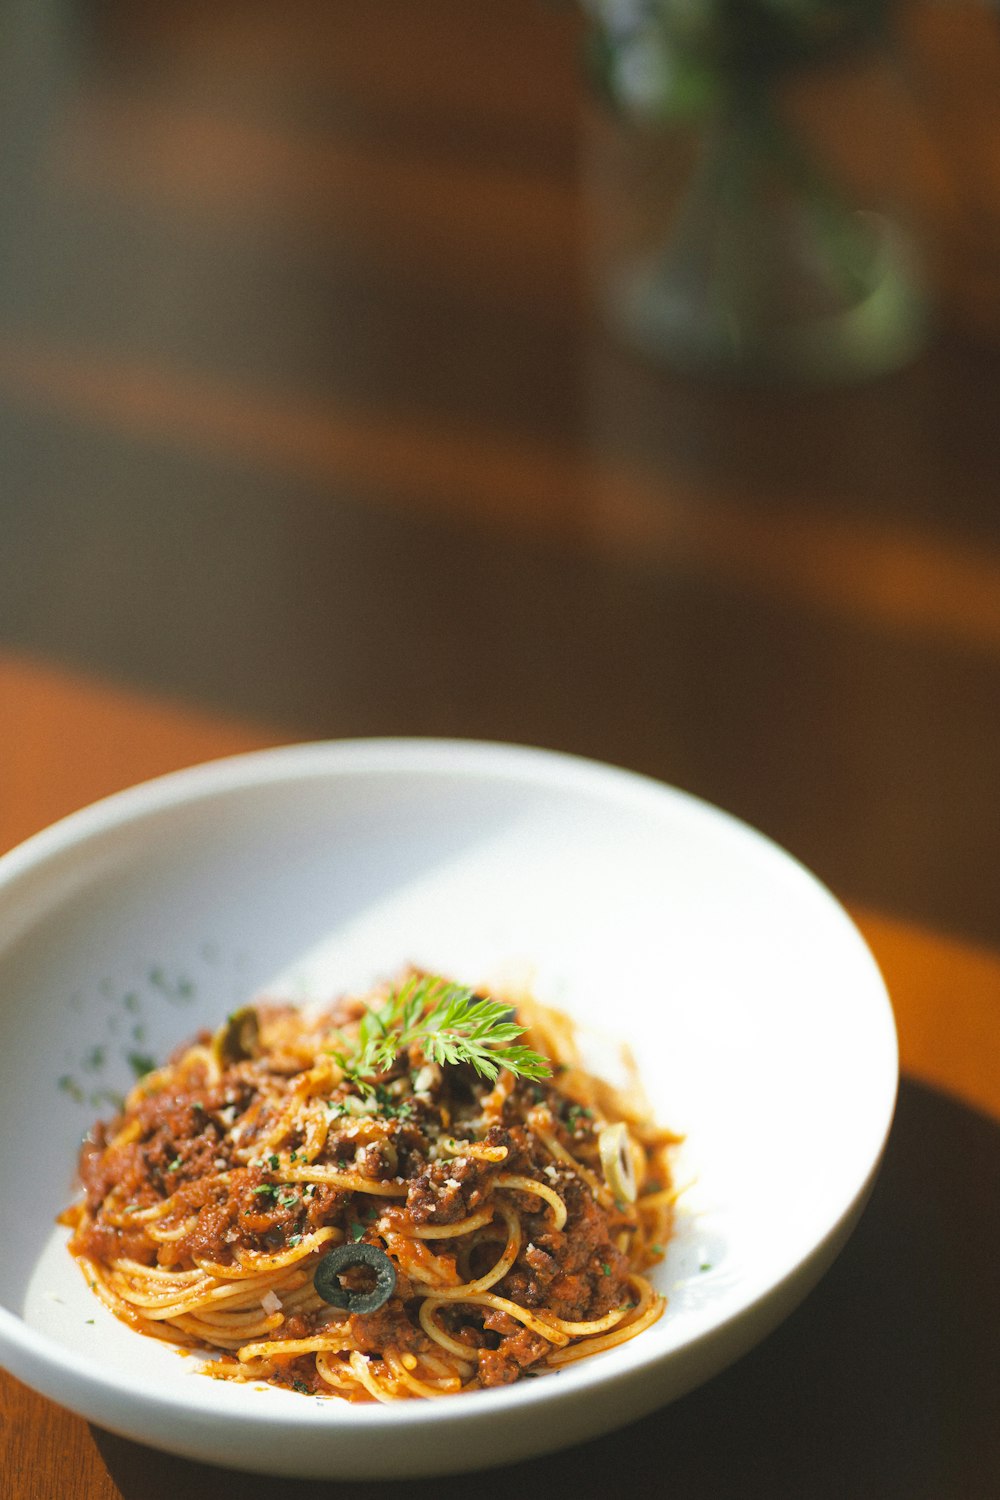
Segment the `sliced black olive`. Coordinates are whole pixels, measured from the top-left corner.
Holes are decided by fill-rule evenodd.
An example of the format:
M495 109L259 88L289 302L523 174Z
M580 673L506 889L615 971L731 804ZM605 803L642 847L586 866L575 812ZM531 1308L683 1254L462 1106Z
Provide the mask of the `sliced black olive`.
M599 1134L598 1141L601 1163L607 1185L616 1199L625 1202L635 1202L637 1195L637 1185L628 1130L624 1122L618 1122L603 1128Z
M245 1006L233 1012L215 1034L212 1040L212 1050L221 1068L225 1068L241 1061L255 1057L259 1050L259 1018L255 1007Z
M314 1288L322 1299L333 1306L358 1314L371 1313L385 1304L395 1291L397 1277L395 1267L383 1250L366 1242L360 1241L340 1246L326 1254L316 1267L313 1279ZM354 1266L364 1266L374 1273L375 1283L371 1291L358 1291L343 1287L338 1279L341 1273Z

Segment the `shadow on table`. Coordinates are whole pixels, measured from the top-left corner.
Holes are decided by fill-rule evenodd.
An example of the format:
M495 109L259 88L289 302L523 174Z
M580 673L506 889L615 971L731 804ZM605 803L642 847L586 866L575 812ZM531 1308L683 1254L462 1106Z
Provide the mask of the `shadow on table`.
M761 1346L700 1390L615 1434L546 1458L462 1478L386 1483L283 1481L210 1469L92 1429L95 1441L125 1500L192 1500L226 1491L247 1500L348 1500L405 1494L408 1500L435 1500L460 1486L485 1500L507 1497L673 1493L690 1500L827 1500L996 1500L1000 1478L1000 1125L923 1086L904 1080L884 1166L865 1216L838 1262L805 1304ZM766 1143L761 1144L761 1167L766 1171Z

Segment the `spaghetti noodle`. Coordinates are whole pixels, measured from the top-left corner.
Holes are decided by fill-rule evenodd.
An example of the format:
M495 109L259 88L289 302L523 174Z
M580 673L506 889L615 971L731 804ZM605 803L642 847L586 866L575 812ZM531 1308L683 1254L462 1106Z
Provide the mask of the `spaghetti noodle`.
M414 1042L374 1079L352 1077L341 1050L368 1011L378 1012L389 992L382 990L311 1015L288 1005L265 1004L236 1013L214 1038L205 1033L136 1085L116 1121L92 1128L80 1154L83 1197L62 1218L73 1229L69 1247L106 1306L137 1330L214 1356L203 1368L220 1379L261 1381L360 1402L436 1397L537 1375L628 1340L656 1321L665 1305L643 1274L660 1259L671 1228L670 1135L650 1122L637 1088L620 1092L582 1068L569 1022L527 999L517 1001L516 1019L528 1042L552 1063L552 1076L539 1082L504 1069L491 1081L466 1063L440 1065Z

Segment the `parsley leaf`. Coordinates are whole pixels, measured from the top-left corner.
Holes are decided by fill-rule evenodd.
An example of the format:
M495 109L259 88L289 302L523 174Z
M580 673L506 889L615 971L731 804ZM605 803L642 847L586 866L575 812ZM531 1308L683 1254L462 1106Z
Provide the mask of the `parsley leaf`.
M392 991L382 1005L364 1012L352 1052L334 1054L348 1078L365 1093L375 1091L367 1079L390 1068L398 1054L409 1046L419 1043L428 1061L444 1066L466 1063L492 1082L503 1068L531 1080L551 1076L551 1066L543 1056L515 1042L523 1032L509 1004L487 998L438 976L414 974Z

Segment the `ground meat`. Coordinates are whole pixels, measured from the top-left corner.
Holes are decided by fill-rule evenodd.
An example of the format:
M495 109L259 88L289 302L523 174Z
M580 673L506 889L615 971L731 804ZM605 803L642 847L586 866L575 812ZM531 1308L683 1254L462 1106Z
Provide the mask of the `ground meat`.
M396 1150L392 1142L386 1139L368 1144L360 1148L356 1155L355 1164L356 1168L361 1175L372 1180L383 1180L394 1176L398 1165L398 1158Z
M406 1201L406 1209L415 1224L449 1224L468 1216L488 1198L490 1178L500 1169L496 1163L465 1157L458 1157L436 1162L425 1168L409 1186Z
M393 1297L381 1308L369 1314L352 1314L348 1320L351 1333L362 1351L379 1354L388 1348L398 1348L404 1351L411 1351L428 1347L428 1341L421 1328L413 1326L400 1297Z
M519 1326L517 1332L502 1339L498 1349L481 1349L477 1355L479 1379L481 1386L488 1387L512 1383L520 1377L525 1369L545 1356L551 1347L547 1341L529 1330Z
M628 1263L611 1239L609 1219L585 1187L574 1178L559 1182L559 1190L567 1203L568 1217L563 1232L546 1232L539 1222L544 1248L530 1240L519 1255L514 1267L498 1286L503 1295L525 1307L550 1307L557 1316L571 1322L595 1320L629 1299Z
M121 1257L126 1257L145 1265L153 1264L155 1253L142 1229L129 1230L115 1227L105 1223L98 1222L89 1226L80 1237L80 1252L93 1260L105 1262Z
M307 1231L317 1229L326 1223L331 1222L349 1200L351 1195L345 1191L323 1184L315 1186L313 1192L303 1198L304 1208L304 1223L303 1228Z

